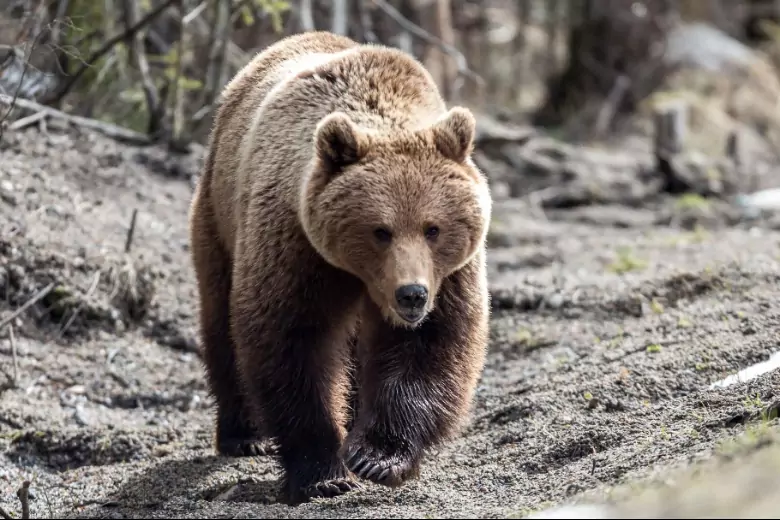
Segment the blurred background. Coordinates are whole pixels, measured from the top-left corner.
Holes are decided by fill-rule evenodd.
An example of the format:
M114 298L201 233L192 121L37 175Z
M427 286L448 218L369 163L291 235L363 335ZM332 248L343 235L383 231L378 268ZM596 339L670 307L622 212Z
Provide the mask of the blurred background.
M258 51L286 35L308 30L329 30L362 41L392 45L412 53L429 68L449 102L465 104L486 117L543 127L566 139L604 139L642 125L643 117L671 97L685 97L693 124L710 128L700 144L709 153L719 153L734 130L747 132L753 141L773 141L777 136L779 5L776 0L555 0L4 0L0 9L0 87L3 92L144 132L203 142L210 126L211 108L223 84Z
M226 464L210 457L214 422L197 343L197 299L186 218L220 90L257 52L285 36L307 30L325 30L405 49L428 67L449 103L471 107L478 118L474 159L487 176L495 203L490 224L488 266L492 309L490 353L476 402L474 423L459 442L432 461L425 481L388 499L384 490L369 490L352 501L304 510L306 516L519 517L589 490L611 499L618 483L633 493L640 478L653 476L675 484L673 492L630 507L634 517L775 516L780 450L777 433L780 227L780 0L31 0L0 0L0 503L8 511L20 510L16 492L26 478L34 483L33 519L89 509L92 517L191 516L289 516L275 500L275 466L271 457ZM690 472L712 478L693 488L661 471L715 454L743 467ZM750 456L737 456L730 439L746 432Z

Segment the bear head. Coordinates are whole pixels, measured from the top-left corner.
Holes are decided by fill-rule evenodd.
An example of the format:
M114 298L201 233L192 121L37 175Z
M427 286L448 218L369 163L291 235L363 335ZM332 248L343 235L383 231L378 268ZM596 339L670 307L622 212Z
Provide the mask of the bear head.
M470 110L455 107L424 128L380 134L360 127L346 114L338 112L326 116L318 125L314 134L314 159L302 185L300 214L303 227L312 245L329 263L362 279L371 298L389 323L406 328L416 328L434 308L437 294L443 280L472 260L484 244L491 215L491 199L487 182L471 159L475 130L475 120Z

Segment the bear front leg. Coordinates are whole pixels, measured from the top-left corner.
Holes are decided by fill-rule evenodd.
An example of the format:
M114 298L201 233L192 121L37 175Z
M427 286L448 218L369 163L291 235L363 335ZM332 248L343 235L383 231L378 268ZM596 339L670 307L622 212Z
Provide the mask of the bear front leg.
M284 487L291 503L296 504L314 497L332 497L348 492L357 486L338 454L345 436L348 383L347 365L349 361L349 320L354 317L360 286L310 254L294 266L269 257L246 260L238 267L232 304L232 327L237 348L238 364L246 390L248 404L275 439L284 472Z
M214 212L206 185L199 184L194 195L190 218L190 243L194 268L198 284L200 339L210 390L216 401L216 448L218 453L228 456L253 456L269 454L274 448L263 435L261 429L248 421L244 398L238 381L235 357L235 346L230 333L229 312L232 277L232 262L228 253L222 246L215 222Z
M364 328L360 343L361 370L360 405L355 424L346 441L343 456L348 468L359 477L394 488L409 479L417 477L424 452L454 435L468 415L474 391L483 368L488 336L488 312L484 273L480 257L442 283L435 310L419 327L413 330L395 327L385 322L376 306L368 301L362 315Z

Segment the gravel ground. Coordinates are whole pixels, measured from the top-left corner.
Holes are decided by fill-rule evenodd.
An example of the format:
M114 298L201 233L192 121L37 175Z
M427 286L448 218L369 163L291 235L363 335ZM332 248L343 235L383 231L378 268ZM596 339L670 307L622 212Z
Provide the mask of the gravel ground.
M591 206L539 215L519 199L497 200L489 261L494 304L491 347L470 425L457 440L430 455L419 479L395 491L375 486L333 500L317 501L294 508L276 502L279 468L274 458L226 459L213 455L211 405L195 341L197 301L187 242L187 211L201 155L170 159L160 150L131 148L83 131L32 130L7 135L0 147L0 321L27 302L39 298L0 332L0 507L19 513L16 491L25 479L31 480L31 516L110 518L301 517L517 517L565 503L613 495L612 490L635 486L658 474L717 456L736 434L776 430L780 370L771 370L752 379L719 388L712 383L769 358L778 348L780 321L780 233L760 222L727 226L711 215L692 231L656 223L677 207L672 199L627 205ZM138 211L130 254L123 254L134 209Z

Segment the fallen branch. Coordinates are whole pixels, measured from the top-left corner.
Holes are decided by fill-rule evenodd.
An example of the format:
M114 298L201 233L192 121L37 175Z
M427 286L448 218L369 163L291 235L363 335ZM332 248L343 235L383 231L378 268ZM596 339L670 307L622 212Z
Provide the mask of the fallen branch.
M533 128L508 124L484 114L477 115L477 122L474 140L477 147L483 147L492 144L500 144L511 143L519 145L523 145L533 138L537 136L537 132Z
M409 20L398 10L385 0L372 0L375 4L398 23L403 29L428 42L439 47L454 59L458 70L458 75L471 78L480 88L484 87L485 83L484 79L469 68L466 57L456 48L443 41Z
M37 293L19 308L6 318L0 321L0 329L1 329L11 322L39 301L48 295L54 288L56 284L52 282Z
M1 506L0 509L0 517L5 520L14 520L12 516L5 511Z
M6 127L10 130L15 131L21 130L36 123L45 118L47 114L41 111L17 120Z
M46 117L58 118L68 123L95 131L114 139L131 144L140 145L147 145L152 143L151 139L147 136L143 134L108 123L80 116L71 115L56 109L25 99L18 99L14 101L11 96L0 94L0 105L11 105L11 103L20 108L32 111L44 113Z
M46 104L55 104L60 102L72 89L75 84L88 69L97 61L113 49L117 43L132 38L157 18L177 0L167 0L135 23L126 28L123 32L112 37L104 43L104 45L92 54L70 78L53 96Z

